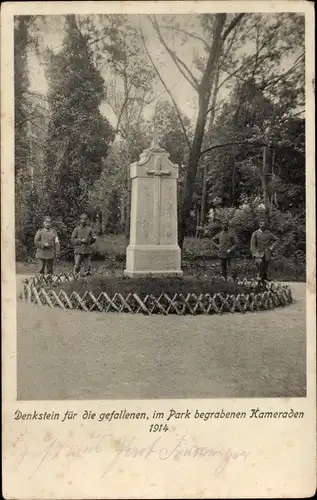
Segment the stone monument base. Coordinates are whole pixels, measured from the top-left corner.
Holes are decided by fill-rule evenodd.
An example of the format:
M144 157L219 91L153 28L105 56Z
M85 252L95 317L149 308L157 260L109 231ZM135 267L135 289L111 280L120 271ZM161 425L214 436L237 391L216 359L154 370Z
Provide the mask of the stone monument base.
M124 272L124 276L131 277L145 277L149 276L162 277L182 277L183 273L181 269L181 253L180 248L176 245L128 245L126 253L126 268Z

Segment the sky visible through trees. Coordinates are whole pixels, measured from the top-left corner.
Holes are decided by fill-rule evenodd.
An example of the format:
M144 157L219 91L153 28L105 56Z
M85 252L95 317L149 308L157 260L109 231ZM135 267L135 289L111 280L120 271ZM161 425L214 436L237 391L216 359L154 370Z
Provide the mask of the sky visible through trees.
M175 67L170 62L170 58L158 41L150 21L145 16L128 16L136 26L139 21L137 17L141 18L142 27L146 36L149 50L153 58L157 63L172 94L185 114L193 121L197 112L195 94L192 88ZM57 52L61 47L64 34L64 16L49 16L49 20L38 20L38 34L40 41L41 51L48 47ZM47 94L47 84L43 62L34 50L29 50L29 67L30 89L36 92ZM189 66L192 62L193 58L202 51L203 44L198 38L193 38L182 46L182 41L175 35L172 46ZM199 33L199 21L194 16L184 15L174 16L181 28L192 30L193 35ZM286 69L291 66L293 62L301 51L302 47L298 46L292 55L288 56L282 60L282 67ZM236 57L244 53L253 52L255 48L255 41L246 40L246 44L237 51ZM101 106L101 110L113 124L115 118L106 100ZM167 94L161 82L155 82L154 91L158 95L158 99ZM154 114L155 102L146 108L145 116L150 119ZM229 89L223 88L219 94L219 98L224 98L229 94ZM106 81L112 72L104 68L101 72ZM276 15L268 15L273 23Z

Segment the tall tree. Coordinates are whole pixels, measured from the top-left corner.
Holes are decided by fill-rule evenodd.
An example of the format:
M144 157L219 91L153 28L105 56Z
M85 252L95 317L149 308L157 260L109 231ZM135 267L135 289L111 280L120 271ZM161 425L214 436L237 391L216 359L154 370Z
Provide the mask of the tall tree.
M67 226L72 225L78 216L80 211L87 209L89 188L100 175L103 167L103 161L107 154L109 146L114 136L113 130L108 121L101 115L100 106L105 97L106 89L102 78L94 63L92 51L89 45L89 36L82 32L74 15L68 15L66 19L66 33L61 50L58 54L49 53L48 57L47 76L49 85L48 100L51 110L51 117L45 156L46 180L48 194L46 204L50 211L56 216L62 217Z
M153 89L154 80L156 75L145 54L144 49L137 34L136 26L131 17L124 15L103 16L103 27L97 36L98 44L98 52L100 56L100 68L106 65L110 70L108 75L109 83L106 101L115 118L115 133L125 141L125 149L128 155L128 160L124 174L125 178L126 194L124 198L124 206L122 213L125 223L125 233L127 238L129 237L130 223L131 186L129 171L129 166L131 162L136 160L134 151L138 149L138 138L145 108L151 104L156 98Z
M32 30L34 23L34 17L30 16L16 16L14 20L14 104L15 111L14 132L15 154L15 224L16 232L17 254L22 255L21 245L25 247L29 242L24 230L28 219L28 212L34 208L32 199L31 158L29 130L28 126L31 115L29 107L28 95L29 83L28 58L28 52L36 43L36 38Z
M110 68L109 81L109 86L106 100L112 111L115 116L116 125L115 130L123 139L128 139L132 129L136 127L142 119L145 107L152 103L157 98L154 95L153 85L156 75L147 58L139 38L137 35L137 30L132 18L125 15L112 15L107 18L108 24L106 28L106 34L103 45L99 46L99 51L102 50L103 56L100 61L100 65L105 64Z
M15 18L14 33L14 74L15 108L15 167L16 175L22 171L27 171L27 160L29 153L29 144L27 134L27 106L26 91L28 90L29 84L27 61L27 51L30 41L29 28L30 20L29 16L20 16Z
M211 24L211 43L205 45L207 57L199 79L196 77L188 66L167 44L162 34L157 20L154 16L150 17L153 26L162 44L170 56L173 62L184 77L197 93L198 106L198 110L196 122L194 129L193 140L190 142L183 123L181 119L181 115L175 101L171 96L178 114L189 148L189 154L184 183L184 195L181 201L181 205L179 225L179 243L182 248L185 235L187 224L192 206L196 177L207 118L214 77L215 72L220 58L222 47L231 32L243 18L244 14L239 14L235 16L226 24L227 20L227 14L217 14L213 16L206 15L204 19ZM158 68L147 48L147 53L163 84L166 86L161 76ZM141 30L141 35L145 48L146 46L144 35Z

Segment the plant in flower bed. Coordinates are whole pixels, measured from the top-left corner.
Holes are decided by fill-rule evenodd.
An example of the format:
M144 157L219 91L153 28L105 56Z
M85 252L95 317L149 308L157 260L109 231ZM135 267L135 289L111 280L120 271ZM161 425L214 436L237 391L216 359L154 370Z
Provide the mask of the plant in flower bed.
M147 278L129 278L113 276L94 276L58 284L54 290L57 292L62 289L68 294L75 291L81 296L87 291L91 291L97 298L101 293L105 292L110 296L114 296L117 292L124 296L131 294L136 294L142 299L148 295L152 295L158 297L164 294L170 295L181 294L185 295L190 294L200 295L203 294L214 294L218 293L232 295L230 294L246 293L250 292L252 286L251 283L237 283L231 280L226 282L221 278L195 277L173 278L145 277Z

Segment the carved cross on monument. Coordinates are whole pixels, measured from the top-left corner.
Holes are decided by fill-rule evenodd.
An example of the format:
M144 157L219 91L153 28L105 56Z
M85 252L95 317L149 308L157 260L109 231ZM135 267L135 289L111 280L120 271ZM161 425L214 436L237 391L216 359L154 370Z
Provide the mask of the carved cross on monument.
M151 144L151 148L157 148L159 147L158 140L158 129L156 125L157 124L154 124L154 128L153 137Z
M161 182L163 177L167 177L171 175L171 171L162 169L162 157L158 155L155 159L155 168L151 170L147 170L147 175L155 177L154 195L153 199L154 207L154 212L155 244L159 245L160 241L160 224L161 202Z
M165 171L161 169L161 158L162 157L158 156L155 159L155 169L149 170L147 172L148 175L152 175L154 176L161 177L171 175L170 171ZM159 148L158 141L158 129L155 123L154 126L154 130L153 137L151 145L151 149L154 149ZM164 152L164 150L160 149L160 152Z
M157 157L155 161L155 169L151 170L147 170L147 174L150 175L157 177L160 177L167 176L171 175L171 172L167 170L162 170L161 165L161 158L159 157Z

